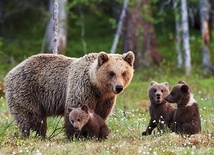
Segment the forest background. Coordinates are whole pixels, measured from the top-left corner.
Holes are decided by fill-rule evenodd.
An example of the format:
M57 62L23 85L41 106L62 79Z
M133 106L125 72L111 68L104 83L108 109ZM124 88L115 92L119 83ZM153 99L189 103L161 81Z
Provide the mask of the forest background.
M48 128L49 139L45 142L33 137L28 140L21 140L17 127L9 113L3 91L1 91L0 108L1 112L0 117L0 153L11 154L70 154L74 153L79 154L171 154L208 154L213 153L214 143L213 139L214 133L214 107L213 96L214 92L213 88L214 82L213 76L214 72L213 68L214 44L214 1L204 0L135 0L131 1L125 0L75 0L71 1L63 0L59 0L59 38L58 47L59 53L72 57L79 57L91 52L123 53L131 50L136 54L135 71L133 80L127 89L118 97L114 112L107 122L111 132L109 139L103 142L89 141L78 141L70 142L66 141L63 132L55 133L56 128L63 125L63 120L58 118L50 118ZM14 0L8 1L0 0L0 88L3 88L3 80L8 71L29 56L40 53L51 53L53 49L53 0L45 1L39 0L29 1L25 0L19 1ZM180 80L185 80L191 87L196 99L199 103L202 122L202 133L193 138L180 136L169 133L161 136L156 134L146 137L142 137L141 133L146 127L149 120L147 89L151 80L162 82L166 81L170 83L170 88ZM112 48L116 34L119 35L119 41L114 52ZM121 21L121 12L126 7L124 19ZM122 22L122 29L118 32L118 24Z

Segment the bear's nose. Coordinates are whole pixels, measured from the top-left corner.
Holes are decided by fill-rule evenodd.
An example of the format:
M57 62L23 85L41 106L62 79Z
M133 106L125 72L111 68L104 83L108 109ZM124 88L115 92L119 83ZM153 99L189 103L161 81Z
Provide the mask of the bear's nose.
M116 88L116 93L120 93L123 89L123 86L121 85L117 85Z
M159 98L160 100L160 94L156 94L158 100Z

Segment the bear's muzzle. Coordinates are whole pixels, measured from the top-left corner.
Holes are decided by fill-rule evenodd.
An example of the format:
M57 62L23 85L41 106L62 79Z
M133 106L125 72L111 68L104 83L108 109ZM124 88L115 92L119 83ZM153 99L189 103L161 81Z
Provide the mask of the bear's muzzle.
M120 94L118 93L122 92L123 88L123 86L121 85L116 85L115 89L117 94Z

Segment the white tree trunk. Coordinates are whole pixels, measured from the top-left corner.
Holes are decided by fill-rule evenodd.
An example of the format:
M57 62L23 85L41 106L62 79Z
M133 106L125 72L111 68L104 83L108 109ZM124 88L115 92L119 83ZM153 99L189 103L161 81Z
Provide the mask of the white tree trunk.
M209 45L210 43L209 26L209 13L210 7L209 0L200 0L199 5L200 9L201 25L201 31L203 43L202 51L203 55L202 64L203 68L207 71L210 71L212 67L212 65L210 59Z
M53 28L54 35L53 40L53 52L51 53L56 54L58 53L58 32L59 26L58 28L59 24L58 26L59 7L58 0L54 0L54 8L53 13L54 11L53 18L54 21Z
M65 54L67 39L67 12L65 8L67 3L67 0L60 0L59 3L59 28L57 41L57 45L59 52ZM41 53L50 52L53 50L54 46L53 41L54 35L53 31L54 19L53 21L54 17L53 13L54 11L54 0L49 0L49 21L47 25L45 34L42 45L41 52Z
M182 20L182 24L183 36L182 34L183 42L184 53L185 63L185 70L186 76L189 76L191 72L191 55L189 41L189 32L188 19L187 4L186 0L181 0L181 8Z
M58 40L57 45L58 43L58 50L63 54L65 54L67 41L67 9L66 11L67 0L59 0L59 27Z
M176 43L175 47L176 45L177 57L177 68L181 69L180 68L182 67L183 63L182 52L180 46L181 48L181 25L178 11L177 7L179 2L179 0L174 0L173 8L175 13L175 23L176 39Z
M110 53L115 53L117 45L119 40L119 35L120 37L123 21L124 20L126 13L126 9L128 5L129 1L130 0L124 0L124 3L120 18L118 24L116 33L114 39L113 44L111 48Z

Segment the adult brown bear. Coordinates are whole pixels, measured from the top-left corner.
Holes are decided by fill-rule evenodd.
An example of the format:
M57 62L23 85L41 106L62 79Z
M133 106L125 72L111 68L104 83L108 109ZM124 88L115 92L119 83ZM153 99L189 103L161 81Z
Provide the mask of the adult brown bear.
M80 58L70 58L62 55L46 54L40 54L30 57L22 62L9 72L5 79L5 92L8 105L11 113L14 117L20 128L23 137L29 137L31 129L41 136L45 139L47 127L46 118L49 116L65 115L65 129L68 138L72 138L74 134L74 130L69 120L69 116L68 107L79 107L86 104L105 120L109 115L114 105L117 95L123 91L129 84L133 76L134 53L130 51L129 52L122 54L108 54L104 52L88 54Z

